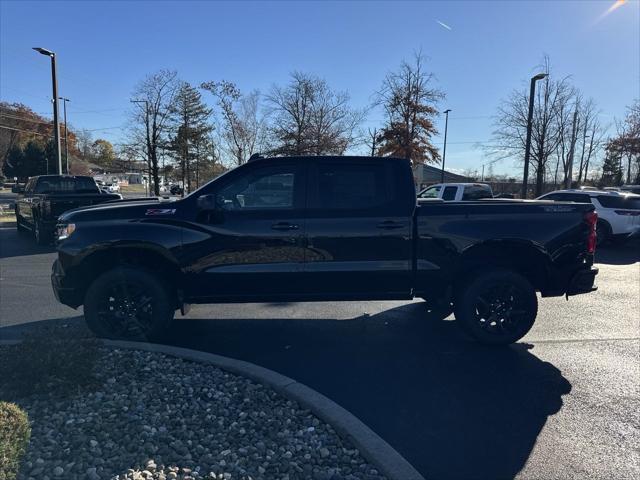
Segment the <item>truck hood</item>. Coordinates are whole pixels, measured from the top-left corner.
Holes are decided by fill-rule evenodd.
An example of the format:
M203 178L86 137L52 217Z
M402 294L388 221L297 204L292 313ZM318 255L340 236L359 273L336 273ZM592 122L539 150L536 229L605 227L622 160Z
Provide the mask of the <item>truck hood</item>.
M59 217L59 223L72 223L88 221L121 220L145 218L151 216L170 216L174 214L178 205L179 201L162 201L158 199L145 199L143 200L125 200L78 208L66 212Z

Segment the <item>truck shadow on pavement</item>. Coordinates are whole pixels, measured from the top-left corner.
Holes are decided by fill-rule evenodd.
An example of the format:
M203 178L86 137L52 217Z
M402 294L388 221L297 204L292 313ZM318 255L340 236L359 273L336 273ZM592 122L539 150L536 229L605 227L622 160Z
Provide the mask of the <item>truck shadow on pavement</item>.
M604 246L597 249L595 256L595 263L617 265L629 265L640 261L640 240L636 240L634 239L621 244L619 243L607 244Z
M373 315L346 320L309 319L305 320L280 318L219 320L177 319L168 333L164 343L215 353L255 363L293 378L324 394L352 412L392 445L427 478L513 478L524 466L548 417L556 413L563 405L562 396L571 392L571 385L557 368L533 355L533 345L519 344L504 348L488 348L469 341L460 333L454 321L430 318L424 303L415 302Z
M53 244L40 246L36 244L32 234L29 232L20 233L13 227L2 227L0 230L0 259L12 257L51 253L55 252L55 247Z

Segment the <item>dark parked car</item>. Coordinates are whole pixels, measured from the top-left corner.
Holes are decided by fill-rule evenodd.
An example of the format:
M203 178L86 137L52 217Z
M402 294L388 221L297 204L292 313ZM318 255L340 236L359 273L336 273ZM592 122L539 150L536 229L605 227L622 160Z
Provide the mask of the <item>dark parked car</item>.
M56 227L58 216L67 211L82 206L93 205L123 198L118 194L106 194L99 189L92 177L85 176L53 175L44 175L30 178L24 187L17 188L18 197L15 203L16 226L19 231L30 230L34 235L37 243L42 244L51 240Z
M184 189L179 185L172 185L170 188L170 193L173 195L182 195L184 191Z
M424 298L432 310L448 315L453 308L458 323L473 339L490 344L508 344L524 337L535 321L538 306L536 290L544 297L592 292L597 269L593 267L596 215L592 204L482 200L459 202L417 200L409 161L399 159L359 157L304 157L255 160L224 174L182 200L165 204L143 202L78 209L60 217L58 259L53 265L52 284L58 301L75 308L83 304L87 324L98 335L113 338L153 338L162 334L177 310L191 303L391 299Z

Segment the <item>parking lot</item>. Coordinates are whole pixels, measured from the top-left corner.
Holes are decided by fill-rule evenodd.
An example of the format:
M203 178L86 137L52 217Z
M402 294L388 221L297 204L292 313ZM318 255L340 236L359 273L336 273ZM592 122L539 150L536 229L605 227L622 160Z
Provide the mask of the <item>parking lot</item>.
M599 292L590 295L542 300L536 325L520 344L504 349L489 349L466 340L451 318L442 322L429 317L423 302L369 302L269 304L195 306L186 318L177 318L165 342L250 361L285 374L325 394L355 414L391 444L427 478L637 478L640 473L640 331L640 244L602 248L597 254ZM55 255L52 247L36 247L29 236L19 236L12 226L0 228L0 316L3 326L46 320L81 321L81 313L56 303L49 284L50 267ZM0 331L4 339L14 335L16 327Z

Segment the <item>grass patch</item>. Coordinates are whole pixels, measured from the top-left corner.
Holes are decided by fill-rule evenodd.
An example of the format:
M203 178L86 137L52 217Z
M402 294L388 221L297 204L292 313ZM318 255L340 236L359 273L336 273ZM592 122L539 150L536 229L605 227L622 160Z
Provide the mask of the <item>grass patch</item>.
M145 193L146 189L144 185L138 184L135 184L131 185L121 185L120 187L121 193Z
M41 394L53 394L63 396L71 395L97 384L94 369L101 355L100 344L96 338L79 328L60 326L46 326L26 334L23 341L15 345L0 348L0 397L11 400Z
M26 449L29 441L31 430L28 420L27 414L15 404L0 401L0 480L15 480L19 469L20 460Z

